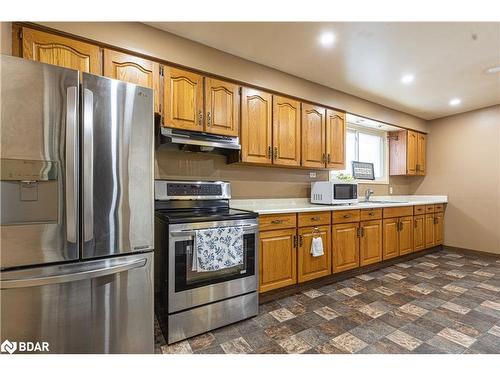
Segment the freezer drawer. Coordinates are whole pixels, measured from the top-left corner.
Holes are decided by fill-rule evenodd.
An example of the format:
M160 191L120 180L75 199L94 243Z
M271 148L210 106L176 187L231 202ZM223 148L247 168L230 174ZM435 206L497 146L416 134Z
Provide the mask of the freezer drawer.
M49 343L50 353L154 353L153 278L152 270L153 254L149 252L141 254L55 266L39 267L25 270L0 272L1 318L0 343L7 339L11 341L44 341Z

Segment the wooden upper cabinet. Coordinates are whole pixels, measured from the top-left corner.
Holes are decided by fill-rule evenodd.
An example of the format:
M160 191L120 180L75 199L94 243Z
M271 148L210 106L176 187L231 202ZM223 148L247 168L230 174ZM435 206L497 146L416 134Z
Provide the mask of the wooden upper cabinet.
M235 84L212 78L206 77L205 82L205 132L214 134L237 137L239 134L239 108L240 104L239 91L239 86Z
M345 113L328 109L326 113L326 157L327 161L326 164L327 168L338 169L345 169L345 148L346 134Z
M173 128L197 131L203 131L203 77L198 74L171 67L165 67L164 72L164 125Z
M426 171L426 135L415 131L407 130L389 132L389 149L390 161L389 165L390 171L390 175L406 175L410 176L419 175L425 175Z
M309 167L324 168L326 163L325 144L325 122L326 112L325 108L303 103L302 106L302 166Z
M417 149L416 170L416 174L419 175L425 175L426 173L426 141L427 137L425 134L419 133L418 132L417 139Z
M399 255L402 255L412 253L414 248L414 241L413 237L414 235L413 216L408 216L406 217L401 217L399 220Z
M363 266L379 262L382 260L382 220L372 220L368 221L362 221L360 224L361 229L360 244L360 266Z
M68 38L53 34L22 27L22 57L27 59L60 66L98 75L102 74L101 67L100 50L98 46Z
M303 282L325 276L331 274L331 247L330 226L321 226L314 228L310 227L306 228L300 228L298 232L299 237L298 260L298 282ZM311 254L312 239L316 237L321 237L323 244L323 249L324 255L315 257L314 258Z
M292 99L273 95L273 163L278 165L299 166L301 161L301 132L300 103Z
M337 273L359 267L359 242L358 233L359 223L348 223L344 224L337 224L332 226L332 245L333 273Z
M416 215L418 216L414 216L414 228L413 232L414 240L414 251L419 251L425 249L425 235L424 237L425 229L424 231L425 223L425 215Z
M392 218L388 219L383 219L383 260L393 258L399 255L399 239L398 234L399 218Z
M297 282L297 255L294 241L296 234L296 229L286 229L282 230L266 231L260 233L259 246L259 266L260 282L259 289L260 293L294 284Z
M241 99L241 157L243 162L266 164L272 164L272 95L266 92L243 87Z
M108 49L104 49L104 76L115 79L121 80L141 86L150 88L154 90L154 108L155 112L161 112L159 99L160 79L159 64L155 62L131 55Z

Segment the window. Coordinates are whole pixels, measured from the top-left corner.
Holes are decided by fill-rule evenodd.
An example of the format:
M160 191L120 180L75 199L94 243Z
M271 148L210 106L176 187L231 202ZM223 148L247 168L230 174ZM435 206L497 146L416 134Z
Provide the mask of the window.
M388 158L387 133L384 131L378 131L373 129L357 127L349 124L347 128L346 143L346 170L340 170L332 171L331 176L334 177L340 173L350 175L352 175L352 161L370 162L374 164L375 181L379 183L388 183Z

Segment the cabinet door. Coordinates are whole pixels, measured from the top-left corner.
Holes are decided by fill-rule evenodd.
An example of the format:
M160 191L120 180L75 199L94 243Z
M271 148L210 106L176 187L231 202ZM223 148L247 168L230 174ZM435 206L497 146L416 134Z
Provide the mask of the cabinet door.
M272 120L271 116L272 106L272 95L266 92L244 87L242 90L241 117L241 153L243 162L266 164L272 164L271 154L272 140Z
M418 144L417 133L413 131L407 131L407 175L415 175L416 173L417 158L418 150L417 152Z
M434 218L434 214L427 214L429 215L425 215L425 248L434 247L435 237L434 230L435 232Z
M356 223L338 224L332 226L332 247L333 269L333 273L336 273L359 267L359 242L358 233L359 223L355 222Z
M418 133L417 138L417 154L416 169L416 173L419 175L425 175L426 173L426 135L421 133Z
M363 266L379 262L382 260L382 220L373 220L369 221L362 221L360 224L361 229L360 246L360 265Z
M434 245L438 245L443 244L444 234L444 213L440 212L442 213L435 213L434 216Z
M414 251L419 251L425 249L425 215L419 215L414 217L414 228L413 232L414 244Z
M211 78L205 77L205 131L208 133L235 137L239 135L239 108L240 104L239 93L239 86L235 84Z
M154 90L154 108L155 112L160 112L159 94L160 80L159 65L158 63L131 55L115 51L108 49L104 49L104 76L111 78L120 80L150 88Z
M302 166L309 167L324 168L326 163L325 144L325 121L326 111L324 108L302 103Z
M327 168L338 169L345 169L345 144L346 136L345 115L344 113L328 109L326 115L326 150Z
M196 131L203 131L203 76L190 72L170 67L165 67L164 74L164 109L165 113L164 120L164 125L168 127Z
M298 281L303 282L325 276L331 274L331 231L330 226L323 226L315 228L311 227L299 229L298 233L299 237L298 260ZM315 257L314 258L311 254L312 239L316 237L321 237L323 244L323 249L324 255Z
M273 95L273 163L279 165L299 166L301 161L300 156L301 149L300 102L287 98Z
M297 282L296 264L297 258L296 249L294 243L294 238L296 234L296 229L281 230L260 232L259 260L260 288L260 293L294 284Z
M413 216L408 216L399 218L399 255L409 254L413 252L413 230L414 232L413 223Z
M388 219L383 219L383 260L389 259L395 257L399 255L399 243L398 232L399 218L392 218Z
M53 34L27 28L22 28L22 57L27 59L60 66L98 75L102 74L100 59L100 51L98 46Z

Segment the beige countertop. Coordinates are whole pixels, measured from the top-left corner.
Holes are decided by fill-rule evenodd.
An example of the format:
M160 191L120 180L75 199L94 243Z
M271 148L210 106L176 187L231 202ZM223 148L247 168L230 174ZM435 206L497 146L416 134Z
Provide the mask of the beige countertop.
M229 202L232 208L252 211L261 214L272 214L302 212L327 211L355 209L379 208L390 207L407 206L442 203L448 203L447 196L441 195L404 195L394 196L371 196L370 201L385 201L382 203L362 203L363 197L358 204L350 205L327 205L311 204L309 198L287 198L265 199L234 199Z

